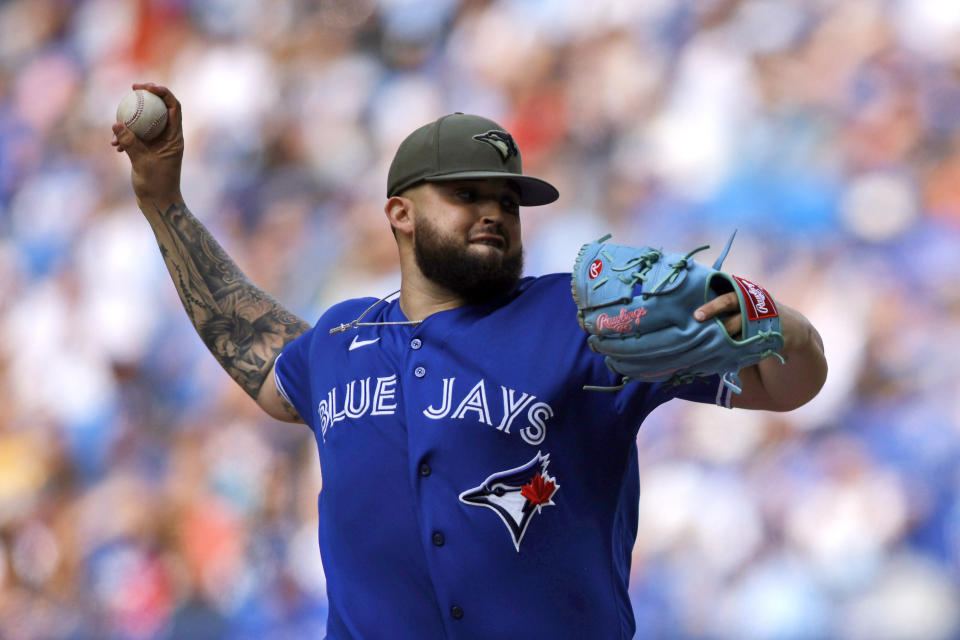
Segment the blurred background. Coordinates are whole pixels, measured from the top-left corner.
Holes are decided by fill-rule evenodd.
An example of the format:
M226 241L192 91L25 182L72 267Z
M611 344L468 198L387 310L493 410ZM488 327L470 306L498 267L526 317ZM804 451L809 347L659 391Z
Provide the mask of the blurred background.
M316 495L322 482L310 431L267 419L210 357L185 316L149 230L133 201L128 160L109 145L116 105L134 80L171 86L183 105L186 146L183 192L190 206L253 280L310 322L342 297L388 294L399 283L394 242L382 213L387 166L399 141L414 128L454 110L484 114L505 125L520 142L526 170L560 186L559 202L523 212L528 274L568 271L579 244L612 231L615 242L684 250L710 242L703 261L712 262L734 227L740 229L726 268L759 281L783 302L805 311L824 336L831 373L818 399L788 415L724 410L676 402L658 409L639 431L642 496L631 586L640 638L937 640L960 637L960 291L960 4L952 0L5 0L0 5L0 634L4 640L321 638L326 624L325 584L316 539Z

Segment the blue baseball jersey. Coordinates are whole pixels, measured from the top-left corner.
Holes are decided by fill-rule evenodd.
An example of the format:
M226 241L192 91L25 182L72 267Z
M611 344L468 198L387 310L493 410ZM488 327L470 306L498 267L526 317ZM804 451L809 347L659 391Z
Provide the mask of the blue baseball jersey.
M618 392L584 391L583 385L615 385L620 381L587 346L587 334L578 327L568 273L523 279L513 292L487 304L473 304L429 315L421 324L365 326L331 335L329 329L358 318L376 300L359 298L334 305L313 328L286 347L274 366L279 390L312 428L318 444L323 483L319 498L319 542L329 597L328 639L334 639L633 638L635 625L627 590L631 557L637 530L639 478L635 438L640 423L655 407L674 397L729 406L728 392L716 377L681 386L631 383ZM396 301L376 305L362 321L387 323L407 320Z

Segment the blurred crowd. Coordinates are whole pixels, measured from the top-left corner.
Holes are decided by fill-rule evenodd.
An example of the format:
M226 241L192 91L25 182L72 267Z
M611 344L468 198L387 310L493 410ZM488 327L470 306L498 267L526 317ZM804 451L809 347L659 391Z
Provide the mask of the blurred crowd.
M253 280L311 323L329 305L348 296L388 294L399 286L395 245L382 213L387 167L399 141L416 127L452 110L483 114L508 127L520 143L526 170L561 187L557 204L523 212L527 274L568 271L580 244L612 231L616 242L685 250L709 242L717 253L734 228L739 230L725 268L761 281L777 298L807 314L823 335L831 373L826 388L812 404L787 414L755 413L672 402L653 413L639 433L642 497L631 587L640 638L938 640L960 637L960 290L954 280L960 269L960 4L948 0L5 0L0 7L0 633L4 640L323 638L326 588L316 538L316 498L322 482L310 431L267 419L210 357L186 318L131 191L128 161L109 146L115 106L134 80L169 85L183 104L186 150L183 191L188 204Z

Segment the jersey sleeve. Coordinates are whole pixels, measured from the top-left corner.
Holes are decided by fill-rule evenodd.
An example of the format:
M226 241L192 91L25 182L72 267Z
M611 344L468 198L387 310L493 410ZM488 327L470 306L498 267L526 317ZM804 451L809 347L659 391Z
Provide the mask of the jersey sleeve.
M309 351L315 330L311 328L286 346L274 362L275 383L281 396L295 408L302 419L310 425L312 414L311 408L309 364Z
M731 390L723 384L719 375L714 375L709 377L699 378L687 384L671 387L667 385L661 385L669 388L660 390L666 392L668 396L664 401L675 398L707 404L714 404L721 407L731 408Z
M673 399L679 399L706 404L712 404L722 407L731 408L731 391L722 383L719 374L698 379L682 385L675 385L664 383L629 383L623 391L619 392L616 402L621 412L638 417L637 428L655 408Z

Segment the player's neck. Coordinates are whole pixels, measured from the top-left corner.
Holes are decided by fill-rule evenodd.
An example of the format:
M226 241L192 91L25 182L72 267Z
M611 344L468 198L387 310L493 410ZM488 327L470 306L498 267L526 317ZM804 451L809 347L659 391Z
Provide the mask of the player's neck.
M401 309L409 320L422 320L431 315L438 312L463 306L466 302L462 297L428 279L418 270L412 274L403 274L399 304Z

